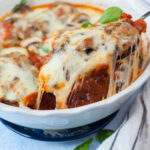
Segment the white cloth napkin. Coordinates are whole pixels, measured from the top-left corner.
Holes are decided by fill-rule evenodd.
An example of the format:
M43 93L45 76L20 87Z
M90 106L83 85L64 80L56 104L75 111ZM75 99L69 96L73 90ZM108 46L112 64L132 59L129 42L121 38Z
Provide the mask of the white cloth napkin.
M133 104L128 112L124 121L115 133L104 142L97 150L150 150L150 78L149 80L144 87L142 92L139 93L137 97Z

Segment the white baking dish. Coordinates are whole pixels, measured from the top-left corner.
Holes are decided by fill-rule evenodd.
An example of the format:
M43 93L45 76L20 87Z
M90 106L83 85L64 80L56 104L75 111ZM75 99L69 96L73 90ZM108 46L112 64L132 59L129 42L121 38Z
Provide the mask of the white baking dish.
M146 81L149 78L150 74L150 65L148 65L148 66L142 75L132 84L127 88L121 92L103 101L102 101L81 107L72 109L60 110L41 111L18 108L0 103L0 117L4 119L13 123L27 127L43 129L61 129L72 128L82 126L99 120L106 117L107 116L118 110L121 106L129 100L132 96ZM139 16L143 14L142 13L146 12L146 8L143 8L142 11L135 6L133 8L132 3L128 3L128 1L120 0L116 1L112 0L105 0L105 4L112 5L116 5L122 8L125 12L130 13L136 18L141 17ZM0 0L0 16L2 16L11 10L16 3L20 0ZM36 5L53 2L55 0L29 0L32 5ZM103 8L106 6L99 4L103 2L103 0L102 0L95 0L91 1L94 2L97 7L101 7ZM81 0L71 1L67 0L70 2L81 3L85 3L86 1L85 0ZM91 2L90 0L86 2Z

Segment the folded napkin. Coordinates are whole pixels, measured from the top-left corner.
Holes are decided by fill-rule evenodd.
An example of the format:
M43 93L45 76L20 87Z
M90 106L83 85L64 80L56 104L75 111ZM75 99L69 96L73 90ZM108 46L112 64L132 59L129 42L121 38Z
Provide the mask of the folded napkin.
M130 109L127 113L125 119L121 125L113 135L103 142L103 144L96 150L150 150L150 80L149 80L144 87L142 92L139 93L135 100Z
M110 125L105 129L117 129L115 133L101 144L97 150L150 150L150 78L145 85L143 89L138 95L135 101L135 95L132 99L125 107L121 108L121 109L116 117ZM123 4L124 5L127 3L131 5L127 5L133 8L134 9L129 9L134 11L132 13L136 20L139 16L143 16L142 15L150 10L150 0L116 0L116 5L119 4L119 6ZM146 19L148 26L150 25L150 17ZM125 118L122 124L120 126L121 121L121 117L124 118L123 115L125 115ZM147 33L150 38L150 28L148 28ZM128 109L133 101L135 102L131 106L130 110ZM128 7L126 7L126 12L129 12L128 11ZM115 128L113 125L115 125L116 124Z

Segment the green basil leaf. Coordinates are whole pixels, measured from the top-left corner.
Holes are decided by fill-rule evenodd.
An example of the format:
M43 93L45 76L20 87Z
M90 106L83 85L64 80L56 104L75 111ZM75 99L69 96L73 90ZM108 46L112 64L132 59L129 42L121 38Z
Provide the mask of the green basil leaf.
M91 22L87 21L83 22L84 23L80 26L83 27L88 27L88 25L94 26L93 25Z
M49 53L51 50L43 45L44 44L41 44L39 45L40 49L41 50L46 53Z
M28 1L29 0L21 0L21 4L24 5L26 5Z
M98 132L98 139L100 143L101 143L114 133L116 131L105 129L104 129Z
M15 12L21 8L22 6L27 4L28 0L21 0L21 2L15 6L12 10L12 12Z
M102 15L100 19L100 22L103 24L111 22L119 19L121 16L123 12L119 7L111 7L107 9L106 9Z
M93 141L93 138L92 138L88 140L87 141L80 145L73 149L76 150L88 150L89 147Z
M19 4L17 4L12 10L12 12L15 12L20 9L21 5Z

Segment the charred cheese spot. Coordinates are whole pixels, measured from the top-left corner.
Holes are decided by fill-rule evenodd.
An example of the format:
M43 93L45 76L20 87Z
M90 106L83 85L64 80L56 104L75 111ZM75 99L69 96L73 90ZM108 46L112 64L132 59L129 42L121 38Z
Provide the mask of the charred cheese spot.
M53 9L54 13L61 21L61 22L65 23L70 19L70 15L71 17L75 15L77 11L77 8L72 5L68 3L62 2L63 3L57 2L55 3L54 4L54 8Z

